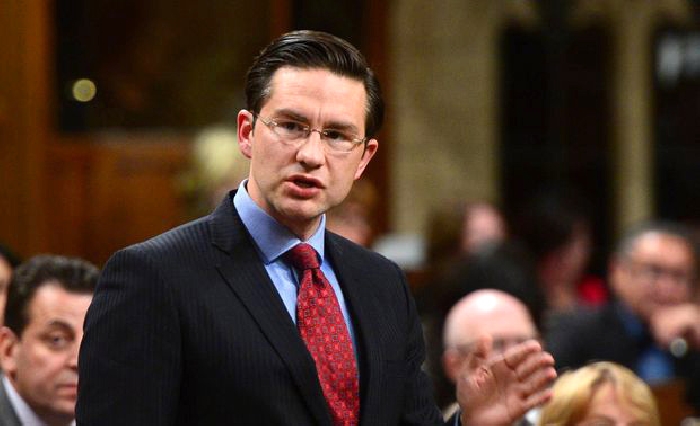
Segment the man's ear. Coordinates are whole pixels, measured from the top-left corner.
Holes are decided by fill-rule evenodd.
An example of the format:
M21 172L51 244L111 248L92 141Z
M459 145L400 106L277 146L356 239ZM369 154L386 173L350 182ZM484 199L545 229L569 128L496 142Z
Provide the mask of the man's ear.
M6 374L11 377L17 369L16 362L17 353L19 349L20 341L14 332L6 326L0 327L0 365L3 371Z
M463 358L457 350L451 349L447 349L443 352L442 359L442 364L446 377L448 377L452 383L456 383L458 376L462 366Z
M238 112L237 120L238 132L237 130L239 148L242 154L248 158L251 158L252 152L252 144L251 137L253 137L253 115L250 111L242 110Z
M378 149L378 141L375 139L370 139L367 144L364 148L362 157L355 174L354 178L355 180L359 179L372 158Z

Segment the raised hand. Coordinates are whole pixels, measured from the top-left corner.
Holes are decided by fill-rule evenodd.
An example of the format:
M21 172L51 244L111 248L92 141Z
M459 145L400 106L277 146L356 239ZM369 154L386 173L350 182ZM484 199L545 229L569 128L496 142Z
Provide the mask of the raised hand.
M478 341L476 350L472 352L457 380L457 397L461 410L461 421L463 426L492 426L509 425L518 420L529 410L548 401L551 397L551 391L549 386L556 376L553 357L548 353L543 351L539 343L533 340L522 343L509 349L501 355L496 356L492 355L492 339L485 335Z
M683 339L689 347L696 350L700 348L700 305L691 303L674 306L670 306L657 308L651 316L650 323L650 328L655 340L661 347L669 347L675 339Z

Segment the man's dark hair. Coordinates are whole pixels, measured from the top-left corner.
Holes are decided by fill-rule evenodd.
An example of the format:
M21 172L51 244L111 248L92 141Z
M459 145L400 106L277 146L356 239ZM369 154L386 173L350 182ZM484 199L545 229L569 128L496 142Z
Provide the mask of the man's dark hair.
M258 113L270 96L272 76L280 68L286 66L304 69L320 68L338 75L348 77L363 83L367 99L365 119L365 137L373 137L381 126L383 120L384 106L378 81L360 51L345 40L324 32L302 30L286 33L263 49L255 59L246 76L246 94L247 110Z
M0 243L0 259L4 259L10 265L12 269L16 268L21 262L21 260L17 254L13 252L10 248Z
M96 266L84 260L57 255L36 255L20 265L14 272L9 287L5 312L5 323L17 336L21 335L29 321L29 306L38 289L45 285L57 285L69 292L81 294L92 294L97 282L99 271Z
M524 205L516 218L513 228L514 239L520 241L534 258L534 262L539 262L548 255L564 247L571 242L578 227L589 233L590 221L587 205L574 189L566 186L541 189L536 192L530 200Z

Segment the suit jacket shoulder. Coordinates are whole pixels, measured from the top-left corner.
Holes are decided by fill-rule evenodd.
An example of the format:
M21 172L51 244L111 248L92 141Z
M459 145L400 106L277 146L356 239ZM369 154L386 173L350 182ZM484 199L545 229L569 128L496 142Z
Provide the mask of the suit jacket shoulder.
M616 362L629 368L633 368L636 355L636 346L633 339L628 335L620 318L616 313L613 303L604 306L591 309L584 309L561 317L558 321L548 332L546 338L546 348L554 356L557 368L578 368L594 360L607 360Z
M20 421L11 403L3 385L1 381L4 374L0 373L0 426L22 426Z

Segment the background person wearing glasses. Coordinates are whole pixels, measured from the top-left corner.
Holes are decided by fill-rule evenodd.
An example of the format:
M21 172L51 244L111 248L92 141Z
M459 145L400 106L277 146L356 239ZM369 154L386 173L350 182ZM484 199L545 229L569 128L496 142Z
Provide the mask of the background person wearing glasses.
M631 369L649 384L660 384L674 378L686 378L688 402L700 413L700 310L696 272L696 248L687 230L677 224L652 222L639 225L628 232L619 243L609 265L609 277L615 300L600 310L578 313L564 320L547 335L547 347L555 357L558 368L583 366L590 360L604 360L613 361Z
M405 278L397 264L325 230L325 211L342 202L379 147L375 135L382 121L383 109L377 81L360 53L346 42L325 33L300 31L286 34L263 50L249 70L246 82L247 108L238 113L238 136L241 153L250 159L249 176L211 215L116 253L106 265L88 314L79 361L81 379L77 409L78 425L406 425L443 424L422 368L424 353L422 330ZM499 425L551 396L546 384L555 376L552 358L533 341L516 347L492 362L476 363L461 373L462 424Z
M491 356L495 358L501 355L507 350L529 340L538 339L538 331L526 305L516 297L498 289L481 289L464 296L452 308L444 320L442 361L444 373L453 384L457 383L461 372L477 350L482 350L478 340L484 336L488 336L491 347ZM537 414L536 410L532 410L515 424L519 426L527 426L535 424ZM458 404L453 404L443 411L447 417L458 409Z

